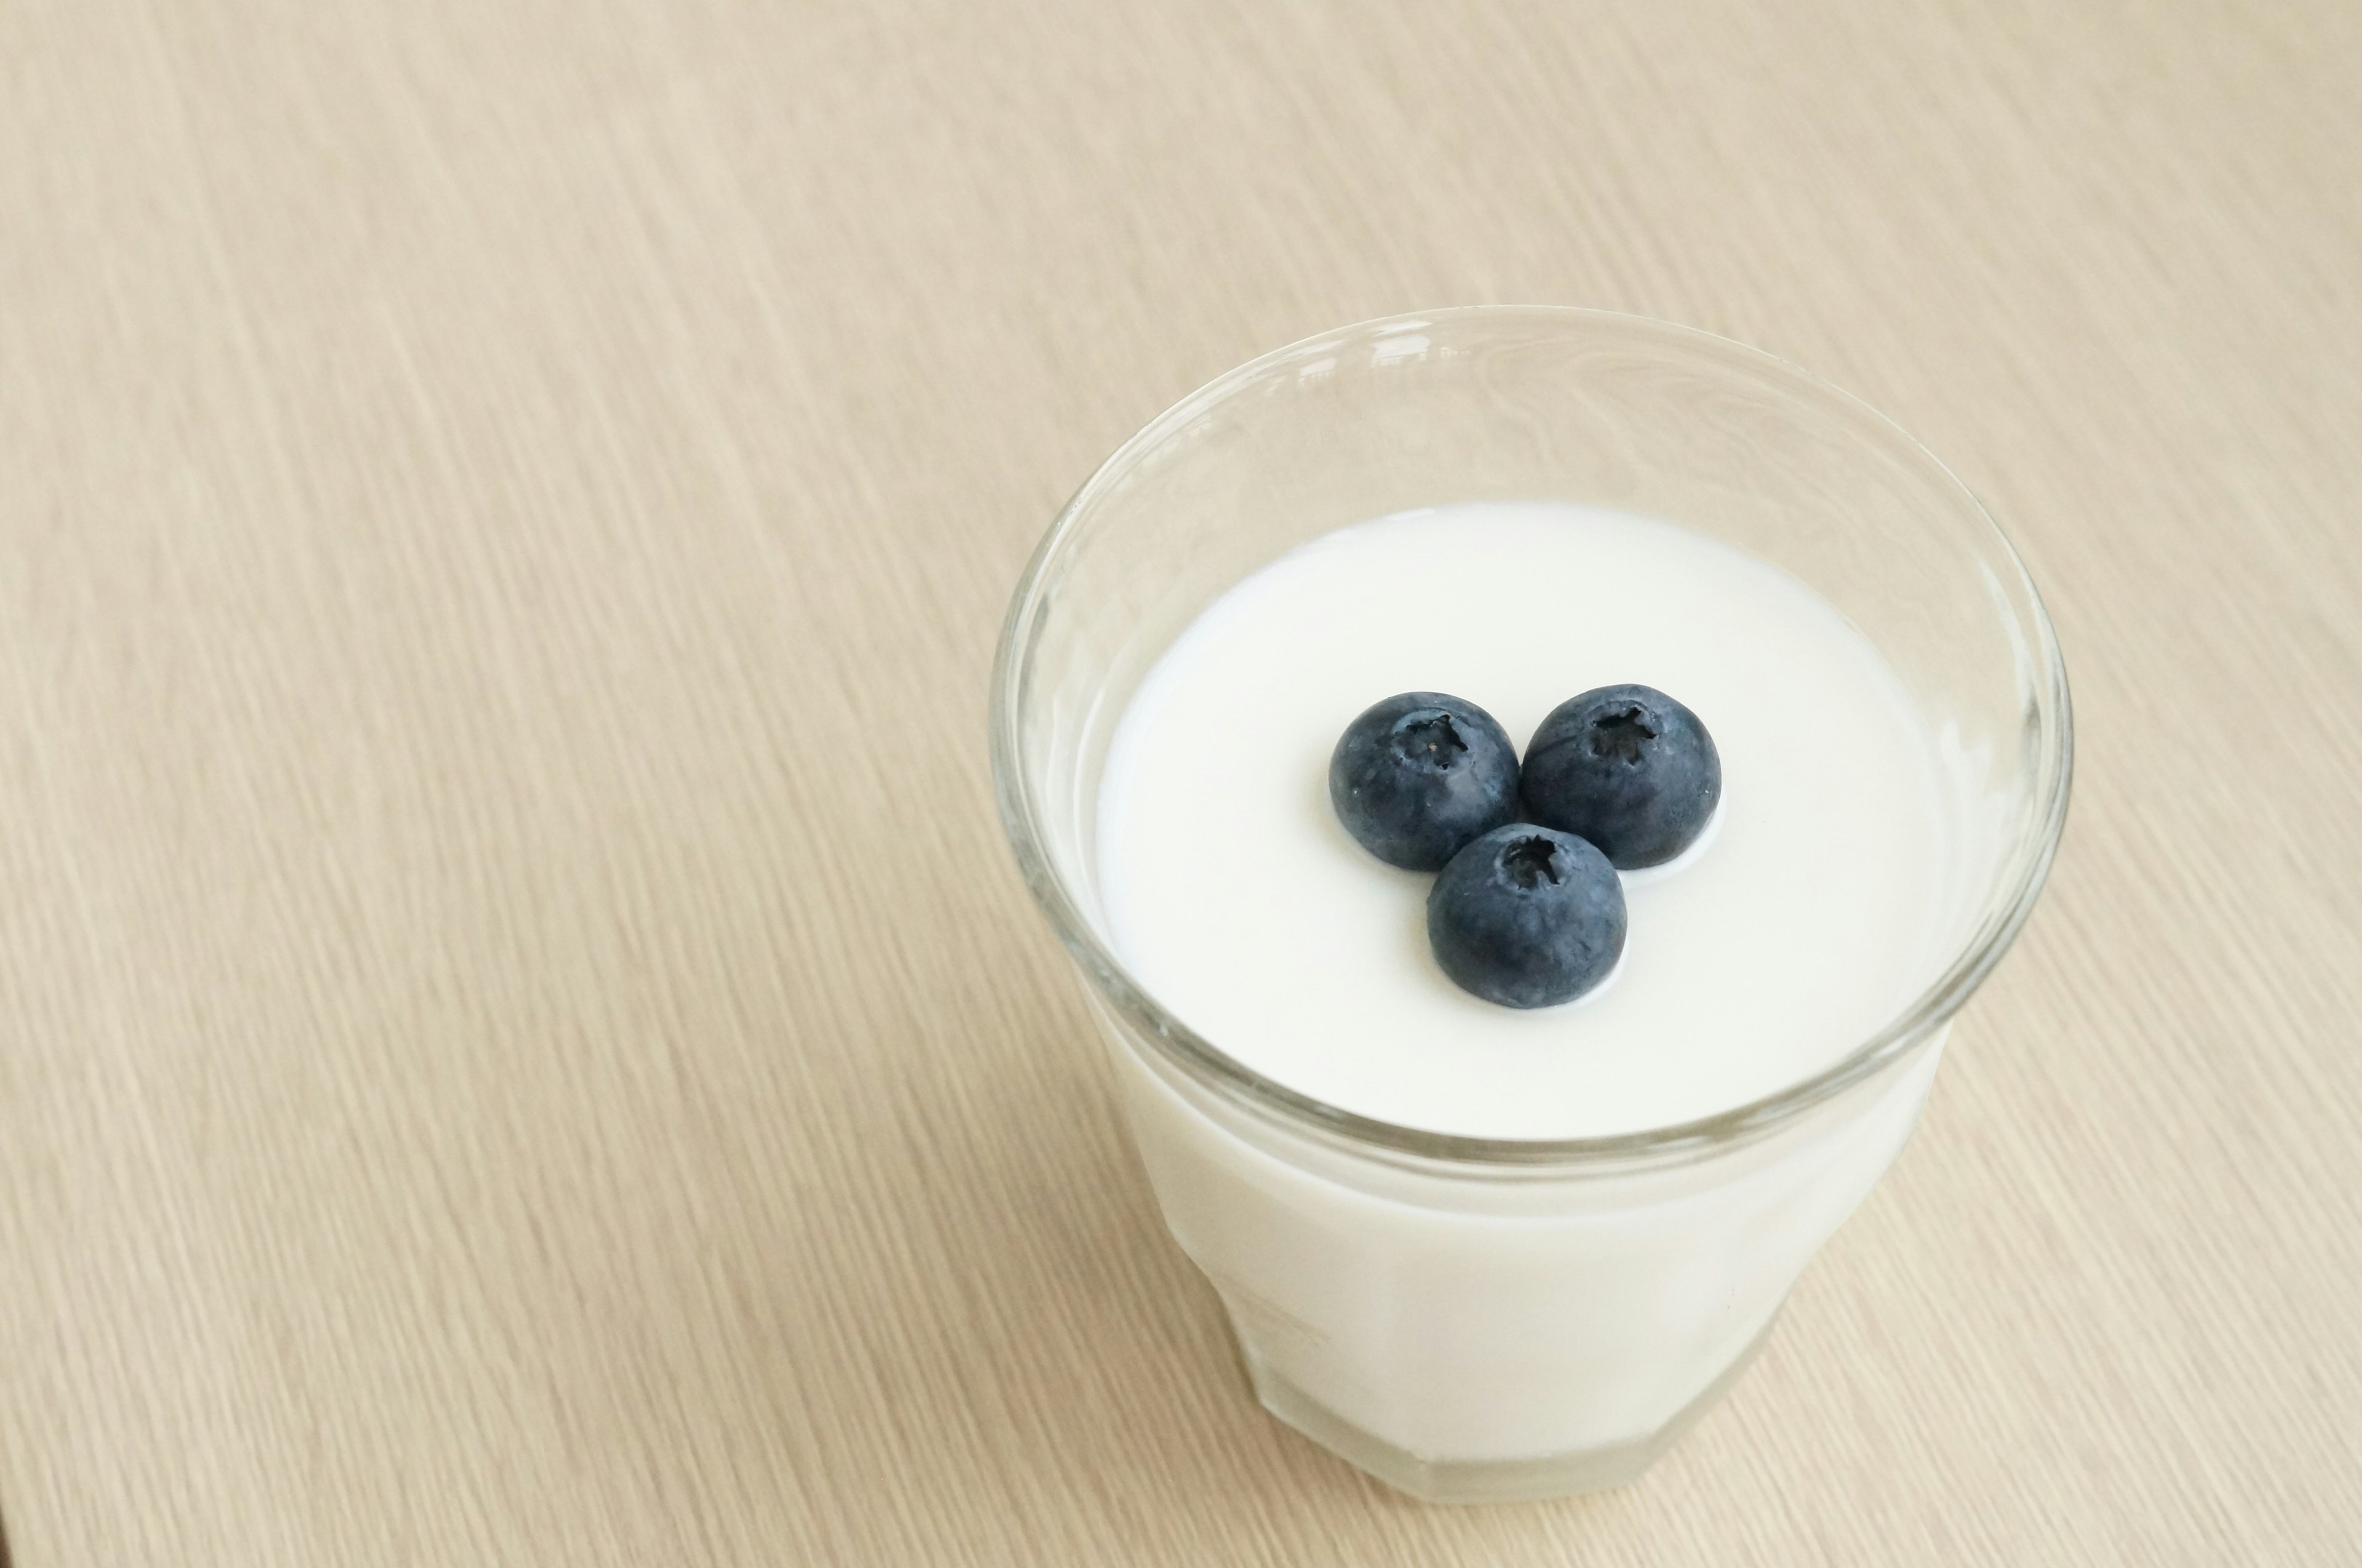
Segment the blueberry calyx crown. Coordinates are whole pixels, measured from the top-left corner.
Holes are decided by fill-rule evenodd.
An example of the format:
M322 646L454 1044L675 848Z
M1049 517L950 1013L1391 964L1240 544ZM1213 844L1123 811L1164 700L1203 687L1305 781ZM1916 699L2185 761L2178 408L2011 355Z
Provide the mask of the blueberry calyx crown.
M1638 766L1643 757L1644 743L1657 738L1657 732L1648 727L1642 708L1636 704L1613 709L1590 721L1589 744L1594 756L1612 757L1628 765Z
M1453 723L1450 713L1440 709L1418 709L1396 723L1391 738L1396 751L1408 762L1423 762L1440 771L1450 769L1470 748Z
M1501 869L1518 888L1531 889L1546 881L1554 886L1564 882L1564 874L1557 864L1558 847L1548 836L1538 834L1513 840L1501 854Z

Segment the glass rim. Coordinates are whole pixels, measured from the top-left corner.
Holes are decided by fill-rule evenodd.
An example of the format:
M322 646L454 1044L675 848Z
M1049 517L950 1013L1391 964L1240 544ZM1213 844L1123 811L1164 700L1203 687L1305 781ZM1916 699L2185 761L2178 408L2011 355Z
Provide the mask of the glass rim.
M1317 333L1254 358L1203 384L1151 419L1098 465L1054 519L1025 567L1004 618L990 679L990 758L1001 822L1023 878L1060 940L1107 1003L1131 1023L1171 1066L1237 1107L1334 1146L1413 1164L1481 1167L1501 1174L1660 1162L1756 1142L1911 1055L1963 1005L2014 942L2040 894L2064 827L2073 771L2071 702L2063 662L2047 611L2018 553L1979 498L1915 436L1861 399L1795 363L1720 335L1639 315L1574 306L1504 304L1448 307L1374 318ZM1308 352L1428 326L1445 318L1479 317L1613 325L1749 361L1839 404L1926 464L1966 502L2007 564L2031 613L2039 725L2031 804L2016 829L1999 893L1937 977L1876 1032L1819 1071L1741 1105L1701 1118L1620 1133L1568 1139L1509 1139L1440 1132L1364 1116L1291 1088L1231 1056L1158 1003L1100 936L1043 849L1039 804L1021 767L1021 710L1042 608L1058 576L1058 563L1093 502L1142 455L1243 385Z

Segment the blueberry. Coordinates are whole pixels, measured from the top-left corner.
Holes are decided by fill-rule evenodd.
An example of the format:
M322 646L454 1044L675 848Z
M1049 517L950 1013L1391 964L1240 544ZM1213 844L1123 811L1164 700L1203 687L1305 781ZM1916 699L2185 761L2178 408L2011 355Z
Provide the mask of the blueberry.
M1638 869L1667 862L1694 842L1714 813L1721 790L1721 766L1714 741L1694 712L1662 692L1643 685L1628 684L1594 689L1562 703L1546 717L1527 748L1521 790L1526 812L1533 821L1587 839L1618 869Z
M1363 846L1387 863L1411 870L1438 871L1468 842L1517 816L1518 773L1514 744L1496 721L1474 704L1440 692L1404 692L1368 708L1348 726L1332 754L1329 773L1330 800L1341 822Z
M1626 944L1627 911L1619 878L1604 855L1582 838L1530 823L1497 827L1467 845L1446 867L1430 891L1427 905L1429 943L1439 964L1456 984L1484 999L1521 1010L1551 1006L1573 1000L1596 986L1612 970Z

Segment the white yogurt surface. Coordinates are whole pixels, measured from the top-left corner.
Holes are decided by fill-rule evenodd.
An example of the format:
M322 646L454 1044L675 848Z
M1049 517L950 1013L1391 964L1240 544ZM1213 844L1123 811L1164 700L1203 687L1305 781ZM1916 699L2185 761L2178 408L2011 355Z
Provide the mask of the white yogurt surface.
M1103 778L1098 874L1114 946L1152 993L1196 1031L1251 1067L1333 1106L1440 1132L1507 1138L1588 1137L1662 1126L1734 1108L1809 1076L1861 1043L1933 977L1936 906L1948 849L1932 738L1883 660L1834 608L1784 572L1695 532L1646 518L1554 503L1481 503L1429 509L1347 527L1297 548L1236 586L1190 626L1157 664L1120 722ZM1655 686L1692 707L1714 734L1724 769L1724 800L1710 838L1672 866L1626 877L1630 936L1612 981L1568 1007L1520 1013L1462 993L1435 966L1424 933L1428 876L1390 868L1360 848L1334 818L1325 790L1329 755L1344 726L1367 705L1403 690L1445 690L1485 707L1522 747L1550 709L1585 689L1628 680Z

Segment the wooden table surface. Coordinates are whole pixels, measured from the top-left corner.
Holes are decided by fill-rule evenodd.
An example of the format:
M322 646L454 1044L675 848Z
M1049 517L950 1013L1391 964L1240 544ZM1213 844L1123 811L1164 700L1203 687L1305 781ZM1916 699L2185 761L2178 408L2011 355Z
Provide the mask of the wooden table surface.
M0 1500L18 1565L2334 1563L2362 1532L2362 8L2346 0L1886 0L1876 4L977 0L0 0ZM1643 1485L1564 1504L1433 1510L1373 1485L1252 1407L1209 1291L1162 1234L1065 962L1010 871L988 796L983 684L1004 595L1061 498L1155 410L1233 362L1328 325L1435 304L1586 303L1695 323L1799 359L1896 414L1995 505L2050 599L2076 683L2081 763L2072 822L2045 905L1958 1031L1925 1126L1891 1178L1811 1270L1757 1370Z

